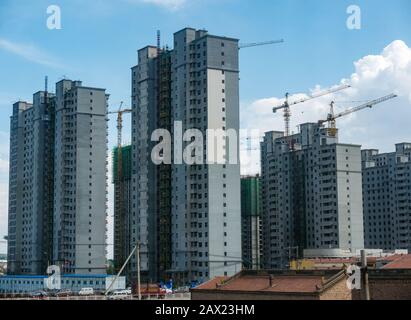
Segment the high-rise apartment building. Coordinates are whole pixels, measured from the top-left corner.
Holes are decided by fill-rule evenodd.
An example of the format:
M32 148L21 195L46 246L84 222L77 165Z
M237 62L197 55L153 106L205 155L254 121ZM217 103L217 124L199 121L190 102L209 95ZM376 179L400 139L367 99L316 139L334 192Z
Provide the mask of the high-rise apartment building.
M64 273L75 273L79 274L90 273L97 274L106 272L107 196L107 139L108 129L107 118L108 106L107 102L108 96L103 89L84 87L80 81L61 80L56 86L55 125L55 153L54 164L55 182L54 205L53 260L63 266Z
M261 145L262 177L262 207L264 235L264 268L286 268L290 260L302 255L304 249L343 249L355 251L364 247L361 178L361 153L360 146L338 143L338 136L320 125L313 123L308 123L300 125L300 133L285 138L283 132L269 132L265 134L264 140Z
M107 96L104 89L99 89L84 87L77 81L63 80L56 84L56 96L42 91L34 95L33 104L18 102L13 107L13 115L11 119L10 185L9 214L9 248L8 257L10 261L9 274L45 274L48 265L52 264L61 266L64 273L105 273L106 251L106 231L107 171L106 167L107 139Z
M131 219L133 227L130 240L134 247L139 241L141 248L141 265L142 277L149 281L168 277L166 272L171 268L171 183L171 164L155 165L151 158L151 152L156 143L151 141L151 135L157 129L171 130L171 51L149 46L138 51L138 65L132 68L132 104L133 108L132 119L132 213ZM136 257L132 257L130 263L132 273L136 274L137 266Z
M240 164L207 164L207 157L193 165L182 164L182 155L173 148L173 165L155 165L151 158L151 151L158 142L151 142L151 136L155 129L164 129L171 131L172 137L181 142L186 129L197 129L205 138L207 129L231 130L239 131L239 89L238 40L210 35L205 31L186 28L174 34L174 50L146 47L139 51L139 64L132 69L133 80L133 175L132 179L133 193L133 210L136 221L133 241L140 241L142 245L141 255L142 269L150 279L172 277L178 281L204 280L219 275L232 275L241 268ZM207 151L207 138L203 139L203 148ZM183 147L189 144L185 140Z
M396 151L391 153L386 153L380 154L378 150L362 150L363 190L364 222L365 244L366 248L391 250L402 249L411 250L411 143L402 143L396 145Z
M53 143L54 139L53 116L53 96L44 92L36 92L33 97L33 104L18 101L13 107L13 114L11 118L10 153L9 230L8 256L9 262L8 273L13 274L37 274L45 271L51 258L51 235L53 207Z
M242 224L242 254L243 264L246 269L252 269L257 270L261 268L262 252L262 229L261 218L260 187L260 177L258 176L241 177L241 202Z

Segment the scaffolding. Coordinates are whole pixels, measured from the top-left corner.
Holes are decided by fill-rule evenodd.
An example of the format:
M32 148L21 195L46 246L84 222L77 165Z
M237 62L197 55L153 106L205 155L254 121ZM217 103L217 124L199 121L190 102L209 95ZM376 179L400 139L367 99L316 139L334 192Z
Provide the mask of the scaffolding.
M157 247L158 257L157 256L159 266L158 273L158 278L165 280L169 277L168 271L170 270L172 265L171 260L172 247L171 246L171 180L171 165L163 164L157 167L158 195L158 201L159 205L158 210L159 214L157 223L158 239ZM166 130L171 131L171 52L166 48L160 51L160 39L158 35L158 55L157 59L158 83L158 127Z
M113 178L112 183L114 184L115 192L114 215L114 239L115 237L114 256L116 273L121 268L132 249L130 246L131 242L130 203L130 198L131 168L131 146L126 146L124 147L116 147L113 151ZM126 274L130 273L129 267L127 265Z
M55 101L54 97L49 95L48 90L48 80L46 76L46 81L44 97L45 118L44 119L47 124L44 135L46 140L44 146L47 150L44 157L45 168L44 173L45 173L44 180L45 178L43 204L44 208L42 222L42 241L43 245L41 255L41 271L45 272L53 260L53 227L54 193L54 159L55 115Z

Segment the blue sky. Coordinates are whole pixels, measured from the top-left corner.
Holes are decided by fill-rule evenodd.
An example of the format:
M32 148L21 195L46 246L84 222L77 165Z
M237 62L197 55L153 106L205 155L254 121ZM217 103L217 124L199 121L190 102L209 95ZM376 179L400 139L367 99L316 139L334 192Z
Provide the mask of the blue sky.
M34 0L1 0L0 5L0 37L21 45L32 45L57 64L61 64L61 68L53 68L31 62L7 52L0 51L0 92L14 98L29 98L32 93L43 87L43 76L48 74L52 83L65 75L70 78L82 79L87 84L106 87L112 95L111 103L116 104L130 95L130 67L136 63L136 50L149 43L154 44L156 30L161 29L163 36L163 43L172 45L172 33L186 26L208 29L212 33L240 38L242 42L249 42L283 38L287 41L282 45L244 50L241 55L241 100L249 100L272 95L281 96L288 90L295 92L305 91L316 84L331 85L351 71L353 61L365 55L378 52L386 45L396 39L402 39L407 43L411 43L411 2L407 0L384 1L380 0L355 1L303 0L248 1L244 0L191 0L178 9L171 9L137 0ZM351 31L346 28L346 7L354 2L362 8L363 26L362 31ZM46 7L51 4L58 4L62 10L62 30L49 31L46 27ZM8 129L8 120L1 116L0 129ZM0 112L7 109L7 104L1 103Z
M318 85L325 87L337 84L344 78L350 78L357 71L352 63L366 56L382 54L383 49L396 40L401 40L406 46L411 46L411 0L381 0L263 0L52 0L0 0L0 182L6 189L7 175L4 169L7 165L9 121L12 102L21 99L30 100L33 93L43 88L44 76L48 75L51 86L64 76L71 79L81 79L85 85L107 88L111 95L110 106L114 110L123 99L129 105L130 97L130 68L137 63L136 50L148 44L156 44L156 29L162 30L162 43L172 45L172 33L188 26L207 29L210 33L239 38L242 43L284 38L286 42L280 45L241 50L241 98L244 115L264 99L283 96L285 92L297 93L306 92ZM355 31L346 28L346 9L351 3L360 6L362 13L362 29ZM46 26L46 8L53 4L60 5L62 12L62 30L48 30ZM5 205L8 197L0 191L0 238L5 232ZM110 131L110 145L115 143L115 124L113 120ZM390 49L408 52L406 47L399 45ZM396 142L394 137L386 143L386 149ZM398 133L398 139L406 139L404 133ZM394 73L393 79L404 79ZM357 126L360 133L365 128Z

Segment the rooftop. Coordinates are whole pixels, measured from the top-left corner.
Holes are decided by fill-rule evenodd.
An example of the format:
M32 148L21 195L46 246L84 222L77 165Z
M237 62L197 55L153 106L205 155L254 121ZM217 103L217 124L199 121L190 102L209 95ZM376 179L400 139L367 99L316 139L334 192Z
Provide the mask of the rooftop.
M218 277L194 289L193 292L205 290L219 292L249 292L285 294L312 294L319 293L335 283L345 278L345 271L327 272L295 272L255 271L244 271L231 278L223 277Z
M385 269L411 269L411 254L407 254L409 255L405 255L399 256L391 257L392 262L390 262L382 268Z

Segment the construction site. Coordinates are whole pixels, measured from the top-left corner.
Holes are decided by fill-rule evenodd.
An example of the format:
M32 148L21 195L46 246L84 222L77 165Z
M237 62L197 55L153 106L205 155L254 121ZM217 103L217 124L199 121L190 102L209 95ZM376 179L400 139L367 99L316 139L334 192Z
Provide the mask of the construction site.
M346 212L344 219L350 221L344 228L351 228L353 223L362 225L362 218L351 216L351 210L362 214L362 208L340 207L323 200L332 197L341 198L341 194L326 194L330 191L342 189L334 179L329 180L336 170L344 170L336 160L339 156L325 157L327 146L338 145L337 120L394 99L398 95L390 94L336 113L336 104L341 108L338 101L330 101L328 114L316 123L300 125L298 135L291 132L292 107L329 95L334 95L351 88L351 84L345 83L329 89L305 95L304 99L293 99L291 94L287 93L282 104L273 108L273 114L284 111L284 131L271 132L262 143L261 186L248 201L259 203L260 214L255 207L248 215L256 220L248 231L243 220L243 238L250 242L246 242L241 255L231 255L229 260L238 260L244 268L288 268L291 260L302 258L305 248L349 248L355 251L364 245L363 230L356 229L347 239L343 232L334 233L333 228L339 228L332 213ZM148 200L148 213L133 222L132 212L133 202L131 198L133 169L133 146L122 147L123 115L132 114L133 123L147 117L148 128L163 129L173 133L172 122L175 118L172 99L173 83L177 83L173 69L174 51L162 46L159 31L156 47L148 47L141 50L148 50L147 66L135 66L133 74L141 68L147 68L150 81L147 86L150 99L147 105L139 110L121 108L116 112L109 112L117 115L118 144L113 153L113 182L115 186L115 261L116 271L127 275L129 284L166 281L172 279L180 284L187 284L190 277L194 280L194 266L200 264L195 262L198 229L197 213L185 214L186 250L176 251L173 247L173 237L177 235L173 228L173 166L163 164L155 166L149 164L137 169L148 173L138 185L142 191L148 190L148 198L142 198L140 204ZM321 219L313 223L318 215L311 216L307 207L313 192L307 179L315 174L323 185L316 192L322 195L315 210L322 213ZM185 187L187 193L191 196L185 208L198 208L199 195L190 190L196 183L194 177L198 177L198 167L185 168L190 181ZM274 223L273 216L267 212L273 211L281 212L292 226L291 231L284 224L288 240L278 240L280 229L268 227ZM141 218L145 221L141 226L147 226L148 234L137 239L131 235L134 223L141 223ZM239 45L237 50L284 43L283 39ZM184 255L189 260L184 271L177 270L173 262L180 255ZM308 152L316 143L325 155L311 159L307 164ZM149 161L149 151L153 144L144 140L146 153L137 155L141 165ZM361 184L360 174L354 177L345 188L356 190L357 196L363 192L354 185ZM321 225L321 240L309 240L314 224ZM194 115L201 112L192 109L196 100L190 100L189 117L186 121L198 121ZM194 50L199 50L201 44L190 44L190 59L198 58ZM190 81L189 95L198 93L194 89L201 81ZM279 186L273 187L268 176L278 175ZM199 40L207 37L206 31L200 30L194 34ZM355 147L351 155L357 160L361 158L359 147ZM272 207L272 196L287 200ZM312 165L319 168L331 166L331 170L309 171ZM286 197L271 191L286 187ZM137 137L139 149L142 143L141 137ZM342 238L337 237L345 237L346 245L342 245ZM347 157L347 169L352 165ZM354 163L355 168L361 167L361 163ZM357 240L352 239L353 234L359 235ZM280 158L272 158L276 151ZM278 167L280 163L285 163L280 171ZM219 262L209 258L210 264ZM196 75L195 71L186 72L190 75ZM146 136L147 132L141 131L141 136ZM183 29L189 34L192 29ZM273 161L277 164L273 172ZM190 63L190 67L195 67L195 63ZM241 198L248 196L246 191ZM276 239L273 243L268 239Z
M103 296L111 292L117 280L131 299L155 296L160 299L171 296L176 290L187 297L191 288L197 298L234 297L285 299L289 294L296 298L329 299L330 289L339 290L349 276L348 265L357 266L365 276L368 268L373 268L372 277L382 283L385 275L397 284L404 276L409 286L409 272L395 270L409 269L407 256L411 246L410 197L411 143L398 141L392 153L381 153L376 149L365 149L359 144L342 142L337 122L386 104L400 97L396 89L380 90L375 97L346 79L326 90L314 89L308 95L286 93L284 99L264 99L270 102L269 111L272 122L282 112L283 127L261 132L256 150L249 145L245 151L260 152L259 173L253 176L241 176L241 163L203 164L209 149L207 129L240 132L240 59L242 50L286 44L284 39L241 44L238 39L210 34L204 29L185 28L173 33L173 48L162 45L160 31L155 44L138 49L137 64L131 68L131 102L109 107L105 89L82 86L82 81L60 80L56 85L56 94L49 93L47 77L44 90L35 94L33 104L20 101L13 105L11 144L10 213L11 233L7 265L9 278L0 278L5 293L25 274L25 294L43 284L32 279L56 264L67 276L76 275L70 284L77 293L93 285ZM106 238L107 221L105 160L109 129L107 123L116 116L116 144L112 151L112 183L114 187L114 229L113 245ZM166 135L153 142L153 132L159 129L178 138L171 141L172 164L154 163L152 150L166 139ZM296 133L293 129L294 107L310 104L311 108L321 99L321 114L307 108L303 111L320 118L298 124ZM194 128L204 136L202 159L190 164L179 160L200 157L202 153L196 148L177 151L176 141L181 140L186 147L195 142L196 136L186 133ZM370 299L370 293L353 294L344 288L337 299ZM339 101L353 90L366 101ZM106 246L113 246L113 271L106 262ZM379 271L395 261L393 271ZM247 290L255 283L259 283L257 291ZM131 137L131 142L125 146L123 136ZM30 178L32 166L36 169L34 181ZM299 284L304 284L306 292L297 291ZM388 256L374 258L375 251ZM131 132L124 133L129 121ZM281 102L277 106L270 105L273 100ZM27 229L26 225L34 225L37 229ZM2 260L1 273L6 273ZM41 107L41 115L34 114ZM163 148L159 158L165 157Z

